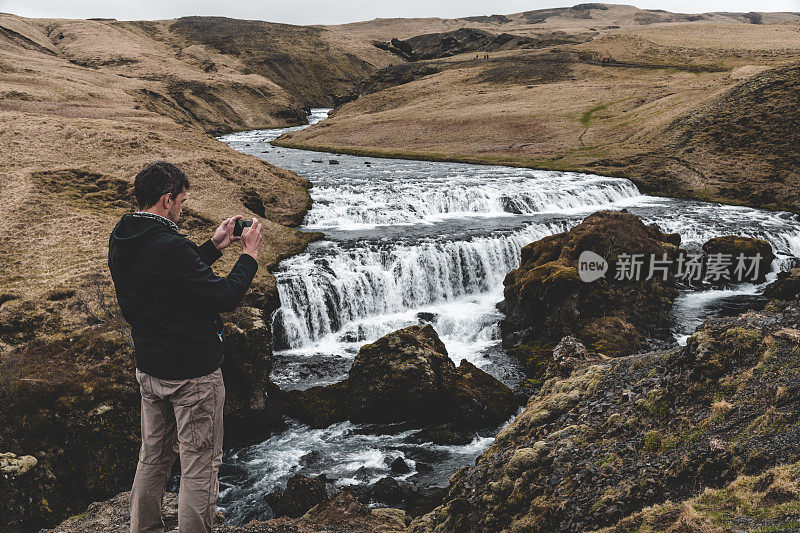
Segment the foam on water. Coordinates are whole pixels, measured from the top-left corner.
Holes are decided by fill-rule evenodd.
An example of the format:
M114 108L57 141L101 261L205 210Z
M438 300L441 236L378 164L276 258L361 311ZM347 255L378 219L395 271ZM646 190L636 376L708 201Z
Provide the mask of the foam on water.
M607 206L640 195L635 186L627 180L586 175L557 173L492 167L485 167L469 176L457 171L440 173L433 176L421 176L412 169L381 167L370 170L368 178L355 175L346 180L336 179L333 183L314 186L315 207L307 216L305 225L311 229L337 228L342 229L399 224L433 223L444 218L471 215L499 216L543 212L562 212Z
M408 443L417 430L405 428L400 425L383 427L353 424L349 422L337 423L323 429L314 429L292 421L288 430L255 445L225 454L220 499L222 511L235 523L239 524L261 517L270 518L262 499L265 494L286 483L289 477L296 474L314 476L323 471L336 487L375 482L391 473L390 462L400 456L411 467L411 473L395 477L400 480L412 476L417 462L444 461L453 471L469 461L491 445L493 437L476 435L469 444L448 446ZM438 484L446 484L446 479L429 479Z

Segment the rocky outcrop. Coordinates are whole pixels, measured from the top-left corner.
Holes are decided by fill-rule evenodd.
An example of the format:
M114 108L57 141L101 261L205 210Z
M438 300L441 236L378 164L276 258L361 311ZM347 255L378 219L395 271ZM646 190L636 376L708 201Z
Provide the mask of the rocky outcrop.
M384 505L403 510L408 517L416 517L431 511L442 502L448 492L444 487L427 487L418 485L406 480L398 480L391 476L387 476L370 485L354 486L348 488L356 497L360 503L374 505Z
M42 344L33 344L3 356L0 363L0 451L36 457L37 462L28 472L4 477L0 494L0 508L9 508L2 521L17 525L9 531L28 531L47 525L95 500L102 499L123 489L132 479L139 447L139 397L135 382L131 347L126 332L119 321L107 321L69 337Z
M650 258L675 260L681 252L679 235L662 233L655 225L647 226L636 216L624 210L620 212L602 211L590 215L570 231L546 237L523 248L519 268L509 273L505 279L504 300L499 306L506 316L501 324L504 345L511 348L531 367L542 354L536 346L552 346L566 335L575 336L590 350L611 356L632 354L646 347L645 337L664 338L669 336L670 309L678 291L674 276L674 262L666 272L666 280L657 269L652 279L647 279ZM578 260L583 251L592 251L608 262L608 269L605 276L590 282L581 281ZM616 279L616 272L623 267L621 254L643 254L644 261L639 274L632 279Z
M53 299L43 302L12 299L0 307L0 336L7 339L28 338L28 342L4 355L0 361L0 449L3 474L0 478L0 509L9 531L26 531L49 525L65 515L82 511L88 502L100 500L129 487L135 471L140 441L139 411L140 397L134 374L133 348L128 329L117 309L115 317L95 316L99 323L71 333L62 320L57 321L50 309L78 309L82 305L75 294L51 294ZM226 316L226 360L223 371L228 391L226 405L226 441L260 438L283 423L274 406L263 394L276 388L269 380L272 363L270 332L258 308L244 307ZM37 342L41 330L27 326L46 322L51 324L48 342Z
M763 294L766 298L784 300L797 300L800 295L800 268L795 268L778 274L777 280L767 286Z
M457 368L431 325L409 327L396 331L362 347L355 359L346 380L332 385L315 387L302 391L287 391L280 394L284 412L314 427L323 427L345 420L374 423L410 422L427 429L429 437L438 442L470 440L473 431L497 426L511 415L516 405L515 395L507 386L464 359Z
M458 54L472 52L478 52L482 53L513 49L526 49L576 41L567 39L555 40L547 40L504 33L497 35L483 30L472 28L461 28L454 31L420 35L412 37L406 40L392 39L388 42L375 42L374 46L388 51L408 61L426 60L452 56Z
M270 80L280 87L303 107L318 106L331 103L333 94L340 93L357 81L366 77L375 70L373 66L350 52L346 47L335 44L326 39L326 29L309 26L298 26L271 23L258 20L242 20L223 17L206 17L192 16L179 18L170 24L170 32L192 44L197 43L240 61L249 75L257 74ZM269 100L272 94L261 95Z
M470 430L499 424L511 414L514 406L513 394L505 385L463 359L458 369L448 356L447 350L431 325L407 327L385 336L373 343L362 347L355 359L349 373L345 398L348 419L358 422L388 423L402 421L415 421L422 425L449 424L463 430Z
M362 96L374 93L392 87L405 84L442 71L450 67L440 63L401 63L396 65L390 65L375 72L365 79L354 84L345 92L335 97L334 102L336 107L341 106Z
M4 517L0 527L0 531L24 531L30 524L43 523L52 518L53 510L50 506L50 501L56 484L56 480L46 460L29 455L19 455L12 453L0 453L0 516ZM24 515L19 512L20 508L26 510Z
M241 307L226 321L225 342L225 359L223 370L226 389L226 397L224 418L225 422L225 438L228 443L236 442L241 443L258 439L278 427L282 426L281 414L272 400L280 394L278 387L269 379L273 362L271 329L264 319L265 312L260 309L252 307Z
M317 533L321 532L382 533L407 532L405 512L395 509L373 509L358 502L350 492L341 492L330 499L314 507L297 519L286 517L264 521L256 521L240 527L225 524L223 516L218 512L211 530L215 533ZM66 520L55 528L43 533L59 533L63 532L76 533L126 533L130 532L129 517L129 501L130 493L124 492L108 500L91 504L86 512ZM177 528L177 511L178 501L177 494L167 493L164 500L163 514L166 532Z
M683 348L587 362L566 377L550 375L540 391L532 396L524 412L498 434L495 443L477 459L475 467L463 467L451 479L448 495L442 505L411 523L411 531L582 531L620 524L614 531L633 531L645 519L635 514L649 506L686 500L732 483L739 475L758 476L774 466L798 462L800 455L796 414L800 403L796 353L800 348L800 307L795 303L774 301L762 312L706 321ZM774 479L764 479L757 499L764 499ZM792 498L795 488L781 493ZM677 521L679 513L662 527Z
M770 271L772 262L775 258L771 245L766 241L761 239L731 235L727 235L710 239L703 244L702 249L708 262L709 257L716 256L724 259L726 264L730 261L729 265L721 270L720 281L730 280L735 281L763 282ZM744 261L740 266L738 259L741 255ZM752 265L753 271L748 270Z
M627 517L614 526L603 530L606 533L618 533L636 531L716 531L736 529L744 531L790 531L796 528L796 510L800 497L795 473L800 467L800 462L775 467L760 475L742 475L722 489L707 489L700 495L681 502L669 502L651 507Z
M298 474L288 479L286 487L283 491L269 493L264 497L275 517L287 516L296 518L301 516L316 505L329 499L326 485L328 481L324 475L318 476L312 479Z
M347 419L345 396L347 388L347 379L338 383L325 386L317 386L304 390L298 390L282 391L279 396L282 406L281 410L289 416L298 419L315 428L324 428L334 423L343 421Z

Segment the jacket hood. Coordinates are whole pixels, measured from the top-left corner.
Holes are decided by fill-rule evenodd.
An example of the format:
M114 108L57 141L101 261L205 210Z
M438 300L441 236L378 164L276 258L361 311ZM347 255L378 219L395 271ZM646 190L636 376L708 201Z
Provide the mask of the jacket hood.
M136 256L143 245L155 235L162 232L176 234L170 227L160 221L131 214L125 214L113 229L109 241L109 266L122 266Z

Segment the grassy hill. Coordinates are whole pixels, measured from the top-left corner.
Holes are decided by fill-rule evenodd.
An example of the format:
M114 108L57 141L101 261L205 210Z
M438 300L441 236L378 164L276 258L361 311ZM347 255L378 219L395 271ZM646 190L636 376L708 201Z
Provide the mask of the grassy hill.
M793 67L800 47L800 15L788 13L712 13L687 15L608 4L585 4L578 6L498 16L461 19L380 20L341 26L332 32L348 32L394 53L394 61L351 89L329 121L278 140L280 145L378 156L428 158L594 172L629 177L647 192L800 211L796 189L798 182L796 132L788 125L798 106ZM490 60L475 59L474 40L482 38L477 31L465 32L459 28L471 28L497 36L477 52L489 51ZM439 49L439 58L410 61L406 58L428 57Z
M264 265L303 247L308 238L288 227L299 223L309 205L308 183L292 173L235 152L205 133L304 123L304 107L326 104L375 67L321 38L322 29L219 18L190 17L176 20L119 22L111 20L30 19L0 13L0 137L5 148L0 166L0 190L4 199L0 212L0 254L6 266L0 275L3 297L40 295L57 284L79 286L92 275L106 276L104 261L108 230L119 215L131 209L130 188L134 175L149 161L161 158L175 162L188 173L193 185L186 211L191 237L202 238L223 218L234 212L252 216L241 200L252 191L266 203L270 223L265 242Z

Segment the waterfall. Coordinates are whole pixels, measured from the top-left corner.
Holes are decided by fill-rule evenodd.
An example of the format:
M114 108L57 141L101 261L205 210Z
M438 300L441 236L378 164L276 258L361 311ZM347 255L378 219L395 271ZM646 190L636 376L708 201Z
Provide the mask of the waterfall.
M627 180L594 176L557 173L540 173L535 177L526 175L527 170L510 174L508 169L496 170L485 170L482 176L466 178L458 173L441 176L425 176L424 182L419 176L406 176L404 172L390 169L375 169L369 179L359 179L354 176L346 180L337 180L329 184L316 185L313 191L315 202L305 221L306 227L319 229L330 228L346 229L366 225L385 225L422 223L436 220L442 216L468 216L472 215L501 216L547 212L561 212L590 207L598 209L625 200L638 197L640 193L634 184Z
M462 296L485 293L501 285L506 274L518 265L521 248L534 240L569 229L567 221L543 224L532 224L522 229L506 234L477 237L463 241L422 242L411 245L399 243L390 244L382 243L346 248L332 243L320 254L307 253L285 261L276 276L282 305L273 319L277 347L299 347L339 330L348 322L366 317L396 313L434 303L451 301Z

